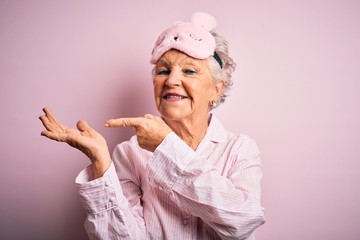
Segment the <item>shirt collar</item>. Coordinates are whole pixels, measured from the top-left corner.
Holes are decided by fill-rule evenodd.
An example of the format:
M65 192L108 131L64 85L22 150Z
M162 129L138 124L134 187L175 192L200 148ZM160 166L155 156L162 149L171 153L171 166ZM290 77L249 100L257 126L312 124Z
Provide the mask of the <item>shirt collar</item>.
M220 121L213 115L215 114L210 114L209 117L209 126L206 134L209 137L210 141L217 142L222 142L226 141L226 131L224 127Z
M209 143L213 142L217 143L226 141L226 131L221 123L213 114L209 114L209 125L207 129L206 133L196 150L196 152L200 152L206 149L207 148Z

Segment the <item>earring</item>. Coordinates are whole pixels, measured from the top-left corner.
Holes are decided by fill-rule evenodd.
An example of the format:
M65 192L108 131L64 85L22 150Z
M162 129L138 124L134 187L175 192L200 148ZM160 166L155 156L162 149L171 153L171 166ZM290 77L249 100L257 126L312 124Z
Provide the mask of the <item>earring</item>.
M215 100L211 100L210 102L210 106L211 108L215 108L217 106L217 102Z

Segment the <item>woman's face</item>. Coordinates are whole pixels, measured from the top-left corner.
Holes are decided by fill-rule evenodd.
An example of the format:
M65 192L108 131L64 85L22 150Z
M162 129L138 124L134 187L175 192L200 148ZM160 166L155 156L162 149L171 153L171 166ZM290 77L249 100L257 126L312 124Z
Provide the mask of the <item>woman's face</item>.
M182 52L175 50L170 50L161 57L156 64L155 69L153 82L156 105L159 111L165 119L172 120L184 120L197 121L203 118L207 119L209 108L209 101L218 99L221 95L223 91L223 82L215 83L209 71L207 60L201 60L192 58Z

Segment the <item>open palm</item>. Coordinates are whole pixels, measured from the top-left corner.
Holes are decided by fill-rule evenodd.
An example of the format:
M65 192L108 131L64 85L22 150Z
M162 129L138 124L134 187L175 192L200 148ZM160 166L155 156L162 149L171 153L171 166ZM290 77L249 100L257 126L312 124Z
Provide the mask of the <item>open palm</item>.
M82 120L77 123L77 129L70 128L64 125L57 120L55 116L49 108L43 108L45 115L40 116L40 120L41 120L46 130L41 132L41 135L53 140L61 142L66 142L71 146L78 149L88 156L93 163L102 161L110 159L110 155L108 149L106 141L101 134L100 134L92 128L84 121Z

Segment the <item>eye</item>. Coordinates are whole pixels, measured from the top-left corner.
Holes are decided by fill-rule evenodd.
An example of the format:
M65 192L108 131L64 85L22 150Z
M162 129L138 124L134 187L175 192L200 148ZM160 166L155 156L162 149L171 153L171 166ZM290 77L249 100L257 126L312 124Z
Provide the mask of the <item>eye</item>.
M192 70L188 70L190 69L184 71L184 73L188 75L195 75L196 73L196 71Z
M167 75L171 72L168 70L164 70L166 69L162 70L158 70L157 72L157 75Z

